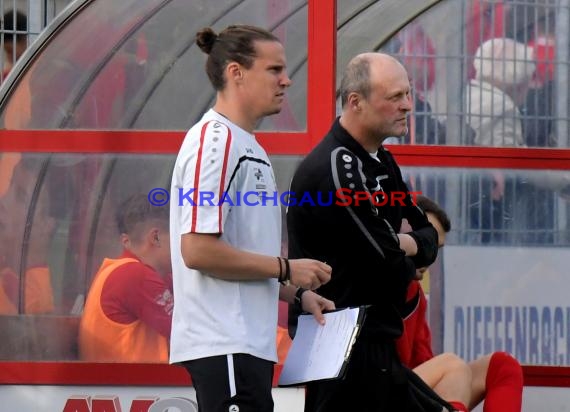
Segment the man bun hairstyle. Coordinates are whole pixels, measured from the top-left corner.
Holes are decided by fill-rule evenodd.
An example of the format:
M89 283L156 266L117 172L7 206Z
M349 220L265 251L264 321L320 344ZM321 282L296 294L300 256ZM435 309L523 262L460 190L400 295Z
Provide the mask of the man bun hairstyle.
M224 89L226 82L224 75L224 70L230 62L235 62L241 65L246 69L251 68L256 56L255 41L268 41L279 42L279 39L273 34L266 30L255 26L245 25L231 25L217 34L209 26L198 31L196 35L196 43L201 50L209 56L206 62L206 72L215 90L220 91Z
M207 27L197 32L196 37L196 43L198 46L204 53L209 55L211 52L215 42L218 36L211 28Z

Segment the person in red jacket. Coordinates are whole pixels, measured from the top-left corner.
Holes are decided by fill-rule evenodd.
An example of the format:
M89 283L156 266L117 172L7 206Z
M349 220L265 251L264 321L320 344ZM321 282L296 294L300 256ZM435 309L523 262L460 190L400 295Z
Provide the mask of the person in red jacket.
M410 283L407 295L406 312L402 314L404 318L404 331L397 343L397 349L403 363L414 370L417 374L441 396L445 399L445 392L451 390L458 392L457 384L464 384L452 377L457 373L462 372L466 365L471 369L471 386L465 389L469 398L469 409L474 408L484 400L483 412L521 412L523 377L521 366L515 358L506 352L493 352L468 363L450 352L434 356L431 346L431 332L426 319L427 302L420 282L428 268L418 269L416 279ZM451 223L445 211L429 198L417 196L417 204L426 214L429 220L438 232L440 248L444 246L446 234L451 228Z
M117 216L117 224L124 251L120 258L104 260L90 287L80 325L79 337L80 360L94 362L168 362L168 339L170 334L173 299L169 278L171 271L168 207L160 207L151 205L146 195L132 195L120 206Z

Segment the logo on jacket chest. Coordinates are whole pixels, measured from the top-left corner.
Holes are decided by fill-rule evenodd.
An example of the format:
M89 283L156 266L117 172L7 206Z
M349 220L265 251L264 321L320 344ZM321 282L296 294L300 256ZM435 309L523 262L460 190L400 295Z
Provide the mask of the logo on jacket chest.
M376 176L375 178L376 182L376 186L372 188L370 188L370 190L372 193L382 191L380 192L384 192L384 190L381 184L382 181L388 179L388 175L386 174L382 174L384 175Z

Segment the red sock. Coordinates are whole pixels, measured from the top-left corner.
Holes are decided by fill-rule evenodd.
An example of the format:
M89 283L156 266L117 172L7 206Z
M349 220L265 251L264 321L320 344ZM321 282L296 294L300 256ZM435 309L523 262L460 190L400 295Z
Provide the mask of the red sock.
M485 412L520 412L522 405L523 375L521 366L517 360L506 352L495 352L492 356L490 360L486 378L486 392L483 410Z
M453 407L455 411L464 412L469 412L469 411L466 406L462 403L457 401L449 401L448 403L453 406Z

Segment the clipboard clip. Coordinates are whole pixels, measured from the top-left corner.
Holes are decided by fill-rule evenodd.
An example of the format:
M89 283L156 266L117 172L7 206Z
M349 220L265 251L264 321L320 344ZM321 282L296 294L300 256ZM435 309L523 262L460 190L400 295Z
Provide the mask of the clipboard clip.
M345 361L348 361L349 358L354 344L358 335L359 329L360 329L360 325L356 325L352 331L348 346L347 347L344 358Z
M350 340L346 350L344 358L345 362L348 362L352 351L353 346L359 334L361 328L364 323L366 316L367 309L371 306L369 305L363 305L359 307L360 309L359 318L351 334Z

